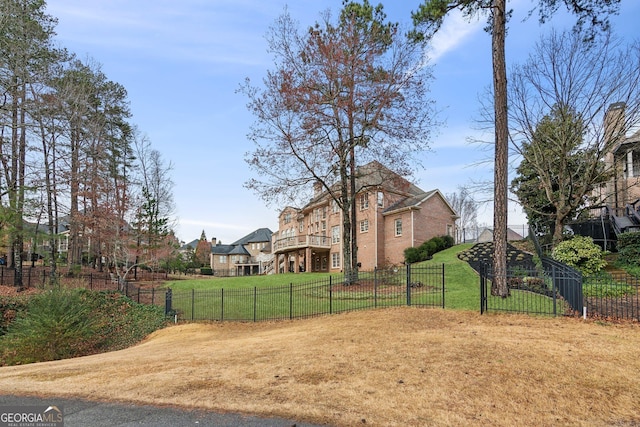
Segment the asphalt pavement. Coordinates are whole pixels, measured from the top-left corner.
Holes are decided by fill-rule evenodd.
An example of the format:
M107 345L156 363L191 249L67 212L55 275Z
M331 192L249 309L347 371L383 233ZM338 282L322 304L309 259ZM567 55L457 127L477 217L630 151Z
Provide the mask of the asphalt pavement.
M218 413L200 410L188 410L172 407L160 407L149 405L139 405L119 403L97 402L79 399L23 397L4 395L0 395L0 406L56 406L62 409L64 416L64 427L166 427L295 427L324 427L319 425L275 418L266 418L227 413Z

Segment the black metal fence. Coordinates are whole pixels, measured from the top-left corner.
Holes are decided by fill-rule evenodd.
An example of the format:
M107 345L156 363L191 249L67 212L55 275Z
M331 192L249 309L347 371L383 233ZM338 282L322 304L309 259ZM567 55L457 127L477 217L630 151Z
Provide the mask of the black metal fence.
M491 273L491 266L486 266L480 273L481 313L492 311L497 312L511 312L531 314L581 316L597 318L640 321L640 279L629 275L602 273L594 276L584 277L577 271L565 265L549 259L543 259L543 268L535 270L512 269L508 271L507 280L510 295L506 298L491 295L491 285L494 279Z
M480 272L480 299L481 313L492 311L501 312L513 312L531 314L554 315L571 315L582 309L582 302L576 299L576 289L581 288L581 282L580 273L567 266L550 264L547 268L534 269L512 268L507 269L506 281L509 293L506 297L492 295L491 287L495 279L491 265L484 265Z
M329 276L325 279L299 284L262 288L195 290L168 290L165 299L165 309L167 313L175 316L176 320L255 321L303 318L355 310L405 305L440 307L445 308L445 294L444 264L433 266L405 266L393 269L358 273L357 280L346 282L342 276Z
M640 284L638 278L625 274L612 274L605 273L583 278L583 284L584 306L585 314L590 317L612 319L619 319L640 321Z

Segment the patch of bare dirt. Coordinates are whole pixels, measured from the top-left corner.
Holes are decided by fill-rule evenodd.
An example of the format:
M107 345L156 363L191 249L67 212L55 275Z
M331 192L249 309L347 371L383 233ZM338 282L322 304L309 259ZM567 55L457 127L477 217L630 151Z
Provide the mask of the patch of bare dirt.
M640 325L597 322L571 318L540 318L400 307L391 309L355 312L296 321L252 323L216 323L182 324L157 331L142 343L126 350L68 360L0 368L0 390L17 395L56 396L174 406L282 417L337 426L369 425L380 426L449 426L453 425L502 426L560 426L629 425L640 422L640 358L636 357L640 342Z
M0 286L0 296L6 296L29 295L33 295L41 291L36 288L28 288L21 290L19 288L11 286Z

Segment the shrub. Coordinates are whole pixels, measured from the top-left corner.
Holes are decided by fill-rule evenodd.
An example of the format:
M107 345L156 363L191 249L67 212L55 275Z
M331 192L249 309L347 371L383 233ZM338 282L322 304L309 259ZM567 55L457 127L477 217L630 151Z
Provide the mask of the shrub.
M208 267L201 267L200 270L200 274L205 275L213 275L213 272L212 268Z
M10 297L4 296L0 296L0 336L4 335L7 331L9 326L15 319L18 313L26 309L28 302L28 298L24 296L16 296Z
M0 336L0 365L20 364L68 358L125 348L138 342L148 334L162 327L166 321L163 307L138 304L127 297L116 292L99 292L82 289L64 289L47 291L30 298L25 309L19 311L14 321L10 323L4 336Z
M409 247L404 250L404 254L405 262L408 263L413 263L421 261L421 254L419 248L413 247Z
M599 246L594 243L592 238L583 236L575 236L574 238L561 242L552 250L552 258L556 260L564 263L577 269L585 276L592 275L602 270L608 264L604 259L604 253Z
M428 260L436 253L453 246L455 242L452 236L436 236L424 242L419 247L412 247L404 249L405 263L413 263Z
M29 363L39 361L55 360L82 355L86 344L90 339L95 318L85 303L80 292L69 290L54 290L32 296L25 311L19 312L16 318L9 326L5 338L11 341L16 348L20 363Z
M622 265L640 266L640 233L634 232L627 232L619 235L617 240L618 258L617 262Z

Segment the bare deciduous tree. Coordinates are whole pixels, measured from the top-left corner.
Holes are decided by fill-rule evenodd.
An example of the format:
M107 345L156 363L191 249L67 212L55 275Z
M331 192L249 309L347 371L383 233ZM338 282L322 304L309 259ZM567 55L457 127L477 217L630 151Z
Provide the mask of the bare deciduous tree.
M468 230L477 228L478 203L473 197L468 187L464 186L459 186L458 191L447 195L447 199L458 215L459 216L456 227L458 234L458 242L465 242L466 232Z
M248 80L240 90L249 98L248 107L258 119L249 136L258 146L247 158L248 163L261 177L247 182L247 187L253 189L267 202L301 201L300 195L309 196L312 185L319 184L339 206L342 212L343 270L348 279L357 271L357 250L354 217L358 180L365 182L362 175L366 170L358 167L376 160L402 175L408 175L419 163L417 156L427 148L434 121L432 102L427 96L431 72L424 62L421 46L408 42L396 24L388 23L381 6L373 7L366 1L346 3L335 24L329 11L323 13L321 22L302 34L287 13L281 16L268 34L269 49L275 55L275 69L267 74L263 88L252 87Z

